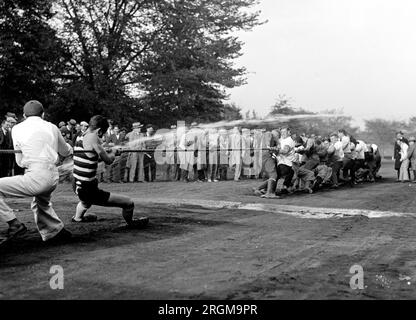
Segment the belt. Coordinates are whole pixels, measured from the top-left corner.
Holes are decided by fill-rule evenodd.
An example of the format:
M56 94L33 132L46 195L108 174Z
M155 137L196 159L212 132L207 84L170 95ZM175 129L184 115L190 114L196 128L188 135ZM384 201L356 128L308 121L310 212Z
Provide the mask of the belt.
M50 170L57 170L57 168L55 164L47 163L30 163L27 168L27 170L41 169Z

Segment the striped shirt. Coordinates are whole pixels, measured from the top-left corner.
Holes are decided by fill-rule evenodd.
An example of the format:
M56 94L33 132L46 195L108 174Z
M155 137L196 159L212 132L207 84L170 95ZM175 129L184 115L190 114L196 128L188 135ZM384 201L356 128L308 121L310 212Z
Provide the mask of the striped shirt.
M97 154L89 152L87 153L94 156L92 157L88 157L86 152L81 152L84 150L83 141L85 133L77 138L74 148L75 153L73 158L74 162L73 176L77 181L84 182L91 182L96 180L97 171L98 163L99 158Z

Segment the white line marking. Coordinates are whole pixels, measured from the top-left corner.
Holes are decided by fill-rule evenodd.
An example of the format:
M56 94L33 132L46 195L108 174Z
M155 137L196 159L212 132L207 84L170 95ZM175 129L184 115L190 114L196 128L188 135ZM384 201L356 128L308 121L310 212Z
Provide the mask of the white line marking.
M315 219L344 218L354 216L364 216L368 218L377 218L400 217L406 216L411 217L416 217L416 213L397 212L389 211L366 210L358 209L328 208L296 206L292 205L267 204L263 203L247 203L228 201L188 199L148 198L134 198L133 200L138 204L148 203L151 204L164 204L176 206L192 205L212 209L235 209L259 211L290 215L301 218Z

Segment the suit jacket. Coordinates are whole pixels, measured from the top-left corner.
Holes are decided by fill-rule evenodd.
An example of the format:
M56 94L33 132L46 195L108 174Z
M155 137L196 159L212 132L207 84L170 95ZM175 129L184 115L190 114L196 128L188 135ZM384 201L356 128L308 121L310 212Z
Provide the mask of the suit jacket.
M4 150L7 149L13 149L13 145L10 131L7 131L5 135L2 128L0 128L0 149Z
M119 136L118 138L115 134L111 134L108 139L107 142L108 143L112 143L116 146L124 144L125 140L125 138L124 134L119 134Z

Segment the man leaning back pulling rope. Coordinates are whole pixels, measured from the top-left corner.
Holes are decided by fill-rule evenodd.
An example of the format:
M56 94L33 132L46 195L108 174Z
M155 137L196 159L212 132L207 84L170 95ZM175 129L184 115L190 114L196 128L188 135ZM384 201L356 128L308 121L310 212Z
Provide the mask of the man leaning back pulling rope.
M70 145L65 142L58 128L53 124L44 120L44 110L40 101L32 100L25 104L23 109L25 120L13 128L12 137L15 150L22 150L15 154L17 164L21 167L26 169L24 175L0 178L0 219L8 223L9 227L7 234L7 240L27 232L26 226L18 220L12 210L5 202L4 198L13 198L34 197L31 206L37 227L43 241L60 240L65 240L71 237L71 233L65 229L63 223L55 212L50 201L52 192L56 189L59 181L59 175L56 165L58 161L58 154L64 157L71 155L73 151Z
M88 209L93 205L108 207L117 207L122 208L122 215L129 228L142 228L147 226L149 220L147 217L133 218L134 207L134 203L131 198L126 196L112 193L103 190L98 187L97 172L98 162L103 161L109 165L113 163L118 152L116 149L112 149L110 153L106 152L102 146L101 140L105 132L107 132L109 125L107 119L99 115L91 117L88 130L84 134L80 136L76 143L75 148L77 152L74 156L74 169L73 174L74 178L73 187L74 191L80 200L77 206L75 215L72 219L72 222L91 222L97 220L97 216L90 214L86 214ZM89 152L86 150L92 150L95 152Z

